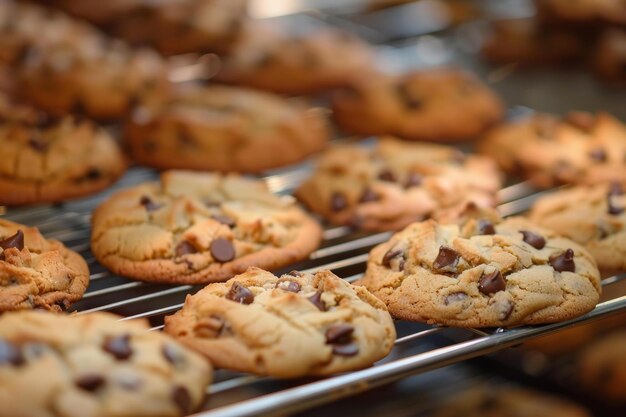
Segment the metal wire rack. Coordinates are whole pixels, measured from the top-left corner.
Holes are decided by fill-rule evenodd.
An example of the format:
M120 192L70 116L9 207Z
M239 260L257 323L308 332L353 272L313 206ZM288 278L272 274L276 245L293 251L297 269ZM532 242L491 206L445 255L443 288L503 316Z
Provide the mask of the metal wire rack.
M398 323L398 338L390 356L371 368L317 381L278 382L269 378L218 371L216 381L209 389L209 398L205 410L196 416L229 416L284 415L348 396L415 374L420 373L519 344L528 339L609 315L620 310L626 310L626 295L599 304L594 311L582 317L566 322L549 325L511 329L455 329ZM91 284L83 299L74 306L79 314L97 311L109 311L124 315L124 320L136 318L148 318L156 331L162 327L162 318L180 308L186 294L195 292L199 287L189 285L167 286L133 281L111 274L99 265L89 250L90 213L111 191L157 177L154 171L133 167L114 189L94 198L61 205L12 210L7 215L8 219L39 227L47 237L59 239L84 256L91 268ZM368 252L373 246L388 239L391 233L362 234L345 227L330 227L325 229L323 245L305 261L290 268L305 270L330 269L350 282L362 277ZM512 215L525 211L543 192L538 192L524 181L502 189L499 194L501 204L499 208L503 215ZM305 165L274 173L264 178L273 192L289 193L310 169ZM405 346L420 343L426 336L460 331L467 340L413 355ZM624 274L604 280L602 285L612 285L626 278Z

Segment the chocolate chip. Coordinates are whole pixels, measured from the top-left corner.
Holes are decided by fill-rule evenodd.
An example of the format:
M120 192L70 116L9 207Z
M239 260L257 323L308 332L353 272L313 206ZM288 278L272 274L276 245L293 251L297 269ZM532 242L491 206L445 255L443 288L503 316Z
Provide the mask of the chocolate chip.
M350 342L354 331L354 327L348 324L341 323L339 324L335 324L329 327L326 331L325 335L327 344L345 344Z
M196 249L192 244L187 241L181 241L177 246L175 250L176 256L179 257L189 254L197 253Z
M221 263L228 262L234 259L236 254L235 249L231 241L224 238L217 238L211 242L209 249L214 260Z
M589 157L599 162L605 162L607 159L607 154L605 150L601 148L597 148L597 149L592 150L588 153Z
M483 274L479 280L478 287L480 292L486 295L490 295L506 289L506 283L500 271L497 270L493 272L488 274Z
M554 255L550 256L549 261L550 265L558 272L575 272L575 263L573 257L574 257L574 253L572 249L567 249L566 251L558 255Z
M184 361L184 357L180 350L177 347L170 343L165 343L162 348L162 353L165 359L170 363L176 365L180 364Z
M307 299L321 311L326 311L326 306L324 302L321 297L322 295L322 291L318 291Z
M147 211L150 212L154 211L160 208L161 206L162 205L156 203L153 201L147 196L142 196L140 200L140 204L144 206Z
M294 281L289 280L285 279L286 280L281 280L276 284L276 288L278 288L282 290L290 292L297 293L301 290L301 288L300 284Z
M89 169L85 175L85 178L89 180L97 180L101 178L102 176L102 172L97 168L93 167Z
M422 100L418 99L419 98L414 97L410 90L409 91L408 85L402 82L402 83L396 85L395 89L397 95L405 107L409 109L414 110L421 108L423 104Z
M527 243L537 249L542 249L545 247L546 243L545 239L541 236L533 232L524 230L519 231L523 236L523 241Z
M420 174L413 172L408 175L408 176L404 184L405 188L408 188L421 185L423 181L423 177Z
M331 196L331 210L334 212L338 212L343 210L347 208L348 206L348 202L344 194L343 194L339 192L333 192Z
M359 203L364 203L371 202L379 200L379 196L370 188L368 187L366 188L365 188L359 199Z
M382 265L387 267L391 267L391 261L396 258L402 256L402 260L400 261L404 261L404 254L402 250L401 249L397 249L391 248L391 249L387 251L383 257L382 261ZM402 268L399 269L402 270ZM403 267L403 262L402 265Z
M441 246L438 255L433 263L434 269L438 271L449 272L454 272L458 263L460 258L460 254L453 249L445 246Z
M38 133L34 133L30 138L28 143L31 148L40 153L41 153L47 149L48 145L48 144Z
M478 231L480 235L494 235L496 232L494 225L490 221L485 219L482 219L478 221Z
M130 335L126 334L121 336L117 336L107 337L104 342L102 346L104 350L112 355L118 360L125 360L129 359L133 352L130 345Z
M388 170L384 170L379 173L378 177L381 181L392 182L396 182L397 180L395 175L392 171Z
M444 301L445 305L449 305L449 304L458 302L464 300L468 298L467 294L463 292L456 292L450 294L445 297Z
M0 241L0 247L5 250L11 248L15 248L21 251L24 249L24 234L22 230L18 230L15 234Z
M59 123L59 119L52 116L44 112L40 111L37 114L36 123L35 121L36 126L42 129L47 129L55 126Z
M236 225L236 221L233 219L225 215L213 215L212 218L213 219L220 223L229 227L230 228L234 228Z
M332 346L332 350L333 354L340 356L345 356L349 357L358 354L359 348L355 343L348 343L346 344L336 344Z
M172 399L173 401L185 416L187 414L191 411L191 400L192 402L191 396L187 388L179 385L174 388L172 392Z
M0 366L4 365L9 364L16 366L24 365L25 360L22 352L19 347L7 341L0 339Z
M249 289L238 282L234 282L225 297L230 300L238 303L245 304L249 304L253 303L255 297L253 293Z
M75 380L75 385L83 390L90 392L94 392L99 388L105 383L105 379L101 375L95 374L86 374L81 376Z

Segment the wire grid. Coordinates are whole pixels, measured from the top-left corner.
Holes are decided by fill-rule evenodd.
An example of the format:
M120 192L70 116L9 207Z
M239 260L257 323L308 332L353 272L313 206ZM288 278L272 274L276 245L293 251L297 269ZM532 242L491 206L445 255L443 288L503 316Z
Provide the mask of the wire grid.
M529 338L553 332L559 329L602 317L626 308L626 295L600 304L594 311L583 317L567 322L550 325L506 330L453 329L425 325L404 329L399 321L398 338L390 356L371 368L313 382L299 381L285 385L268 378L222 371L217 371L215 383L208 388L209 401L206 405L207 410L197 416L225 416L280 415L308 408L369 389L414 374L424 372L521 343ZM117 189L156 178L156 173L148 169L132 168L112 190L93 198L61 205L12 210L5 216L14 221L37 226L48 237L58 239L85 257L92 272L90 286L82 300L73 306L79 314L97 311L108 311L124 315L123 321L142 317L151 321L153 331L162 329L163 317L181 308L185 296L198 290L200 286L182 285L163 285L133 281L112 274L98 264L89 249L90 213L109 194ZM324 241L320 249L312 253L308 260L288 268L304 270L329 269L351 282L360 278L364 271L369 249L391 237L389 232L371 234L357 233L347 227L327 227L324 232ZM521 213L529 208L532 202L547 191L536 192L526 181L503 188L499 193L500 211L505 216ZM290 193L310 170L306 164L294 168L280 171L264 177L270 188L275 193ZM419 342L425 337L450 331L461 332L466 341L416 354L402 348ZM265 385L260 396L251 399L260 392L252 390L246 398L232 394L238 390L244 390L256 384ZM212 403L210 398L219 398L218 393L238 399L232 404ZM624 274L604 280L603 285L612 285L626 278Z

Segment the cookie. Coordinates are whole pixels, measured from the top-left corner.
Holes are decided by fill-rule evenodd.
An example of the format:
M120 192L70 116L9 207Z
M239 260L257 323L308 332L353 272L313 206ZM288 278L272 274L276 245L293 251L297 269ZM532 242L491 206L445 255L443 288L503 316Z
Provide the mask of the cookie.
M611 403L626 404L626 331L620 330L611 334L597 339L582 351L577 361L578 379L583 388Z
M44 309L54 311L62 311L81 298L89 282L89 271L85 260L77 253L66 248L61 242L44 238L37 228L25 226L0 218L0 312L31 309Z
M366 230L397 230L415 221L430 217L454 220L470 201L481 207L491 207L496 205L496 194L501 185L501 175L493 161L480 156L466 155L454 148L441 145L405 142L389 137L382 137L372 149L353 144L336 146L327 151L320 159L314 172L296 191L296 196L308 207L334 224L346 224Z
M581 26L613 24L626 25L626 9L622 0L577 0L573 2L570 0L534 0L540 19L550 24L561 24Z
M616 273L626 271L626 259L624 255L626 251L626 196L621 185L599 184L592 186L580 186L555 192L544 196L535 202L529 216L532 221L541 226L552 229L559 234L575 241L582 245L589 251L596 261L603 276L609 276Z
M253 267L224 283L210 284L195 295L187 297L182 310L165 319L165 330L184 344L206 356L217 367L283 378L289 378L313 375L320 376L364 368L387 355L393 346L396 334L392 320L382 303L362 287L355 287L328 271L320 271L313 274L294 271L280 277Z
M373 55L370 47L352 34L334 29L324 29L296 36L279 32L258 24L251 24L246 26L241 39L236 45L232 54L223 58L222 66L215 79L222 82L248 86L288 94L305 94L347 85L358 74L370 72L373 65Z
M626 86L626 30L616 28L610 29L603 32L599 39L593 55L592 66L598 76L613 85L622 87Z
M95 193L113 184L124 172L126 168L125 158L114 139L103 129L86 120L80 120L69 116L56 120L42 114L28 107L19 106L0 95L0 147L2 151L0 162L0 204L18 205L47 202L61 202Z
M253 265L270 269L282 267L306 258L320 243L322 231L319 225L287 197L281 198L269 192L264 182L233 175L205 174L182 171L169 171L161 174L160 182L146 183L117 192L96 209L92 217L91 249L95 257L105 266L115 273L132 278L153 282L198 284L228 279Z
M411 140L423 140L439 142L452 142L474 138L503 117L503 105L499 98L473 75L464 71L456 69L437 68L417 71L398 76L381 74L366 76L355 79L351 87L338 92L332 101L333 116L340 127L349 133L368 135L388 134Z
M3 416L61 416L74 417L93 416L182 417L197 409L203 400L212 376L211 366L201 357L160 332L150 332L147 321L118 321L121 317L106 313L94 313L77 316L60 315L43 312L16 312L0 316L0 398Z
M257 172L298 162L311 153L321 150L325 145L329 136L324 117L318 109L312 109L271 94L245 89L215 85L204 88L194 87L175 94L167 102L151 107L144 107L136 110L126 129L126 136L133 158L143 164L163 169L178 168L204 170L246 172Z
M615 182L626 185L626 166L624 162L626 155L626 126L619 120L607 113L601 112L594 115L582 112L572 112L563 118L539 113L499 126L492 131L479 143L478 148L480 152L496 159L505 170L529 180L537 187L546 188L562 184L594 184L606 182Z
M493 218L470 219L462 225L443 225L431 220L411 225L371 251L365 276L360 282L387 305L391 314L397 318L455 327L506 327L557 322L577 317L593 309L598 302L601 293L600 276L594 260L586 250L574 242L521 218L509 218L501 221Z
M435 417L554 417L591 417L590 413L582 407L572 402L541 392L504 384L491 382L480 384L455 395L455 397L431 415Z

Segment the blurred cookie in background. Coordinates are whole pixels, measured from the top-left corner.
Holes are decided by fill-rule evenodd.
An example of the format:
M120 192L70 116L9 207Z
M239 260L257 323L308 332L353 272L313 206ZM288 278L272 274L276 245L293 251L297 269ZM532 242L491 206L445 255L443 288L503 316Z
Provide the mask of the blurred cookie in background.
M601 78L612 84L617 86L626 87L626 29L613 28L606 31L600 36L599 41L595 49L592 64L594 70Z
M578 359L578 375L580 383L584 389L590 391L596 396L610 403L626 405L626 332L623 327L618 331L596 339L582 351Z

